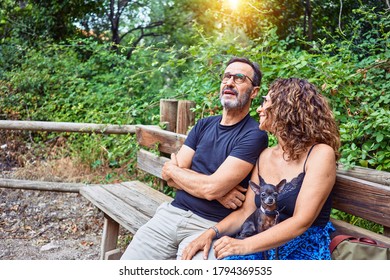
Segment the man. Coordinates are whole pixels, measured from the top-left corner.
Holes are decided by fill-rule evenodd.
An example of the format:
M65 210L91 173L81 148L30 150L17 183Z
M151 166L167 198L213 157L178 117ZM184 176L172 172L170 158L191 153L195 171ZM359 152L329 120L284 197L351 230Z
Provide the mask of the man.
M268 146L268 138L266 133L259 130L257 121L250 117L249 112L252 99L257 96L262 75L258 65L245 58L233 57L228 63L223 75L220 88L220 100L223 107L223 115L201 119L190 132L184 144L176 155L172 153L171 158L163 167L163 177L169 185L177 189L176 196L172 203L165 203L160 206L151 220L139 229L121 259L167 259L180 258L182 251L189 242L242 205L251 172L262 150Z

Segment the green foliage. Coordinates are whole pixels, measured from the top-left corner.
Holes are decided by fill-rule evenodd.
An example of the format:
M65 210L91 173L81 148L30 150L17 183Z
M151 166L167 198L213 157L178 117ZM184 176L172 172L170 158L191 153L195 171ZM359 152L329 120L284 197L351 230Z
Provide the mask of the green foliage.
M193 99L196 103L195 113L197 118L220 113L221 109L218 98L219 90L219 75L223 71L225 62L232 56L247 56L260 64L264 75L259 95L265 95L270 82L278 77L300 77L308 79L319 87L331 102L340 127L342 144L342 163L348 166L358 165L385 170L390 170L389 154L389 95L389 55L387 47L389 32L382 28L390 19L382 16L374 23L376 28L364 34L367 41L355 46L355 40L360 40L361 33L354 30L351 39L336 40L330 44L320 41L312 43L310 53L297 47L290 49L296 39L279 40L276 28L269 28L256 40L243 42L238 37L227 42L225 37L206 37L201 27L194 38L199 44L186 48L166 48L164 43L146 47L141 45L133 51L133 58L130 62L121 53L111 52L109 44L101 44L92 39L69 40L62 44L46 44L44 48L31 48L21 45L8 59L5 54L12 52L6 43L1 48L5 70L2 75L12 87L4 87L1 97L3 108L1 113L16 112L24 119L75 122L123 124L158 124L159 100L163 98ZM257 98L250 113L256 118L255 109L259 102ZM359 10L355 12L372 17L370 13ZM123 45L123 53L128 52Z
M77 28L75 22L82 19L89 13L99 10L103 2L102 0L73 0L63 1L51 0L41 1L37 0L23 1L13 1L5 0L0 6L0 33L4 39L17 38L26 43L32 45L42 40L48 40L61 41L77 33Z
M332 208L331 215L332 218L340 220L345 221L353 225L368 229L369 229L374 232L381 234L383 234L384 228L383 230L383 226L370 221L365 220L361 218L354 216L338 210Z

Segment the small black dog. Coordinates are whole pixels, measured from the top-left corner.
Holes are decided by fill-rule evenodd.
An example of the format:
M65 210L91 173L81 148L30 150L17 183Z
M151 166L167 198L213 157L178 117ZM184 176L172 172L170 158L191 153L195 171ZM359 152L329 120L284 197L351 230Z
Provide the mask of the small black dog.
M240 239L243 239L261 232L264 231L273 226L278 222L279 213L277 209L277 198L278 194L282 191L285 185L286 180L284 179L275 186L271 184L265 184L261 187L255 183L249 180L249 185L256 195L260 196L261 207L255 210L246 220L242 226L240 231L236 237ZM266 253L264 255L265 259L267 259Z

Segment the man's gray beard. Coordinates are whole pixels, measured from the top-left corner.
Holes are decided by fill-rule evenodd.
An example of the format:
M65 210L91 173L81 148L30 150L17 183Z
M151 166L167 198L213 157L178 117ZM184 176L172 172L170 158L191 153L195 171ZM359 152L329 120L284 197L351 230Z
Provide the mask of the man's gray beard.
M250 93L251 93L253 88L251 88L247 90L241 98L242 99L237 99L233 101L229 100L224 100L223 97L222 92L220 95L220 101L223 107L224 108L228 110L233 110L231 109L239 110L243 109L250 101Z

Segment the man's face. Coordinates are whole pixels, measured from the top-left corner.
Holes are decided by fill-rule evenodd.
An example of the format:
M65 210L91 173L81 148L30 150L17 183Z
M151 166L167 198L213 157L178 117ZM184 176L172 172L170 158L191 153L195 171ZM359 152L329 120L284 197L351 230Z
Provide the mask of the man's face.
M220 99L222 106L226 109L243 109L250 101L252 97L251 95L254 88L252 84L251 80L253 80L253 70L250 65L240 62L235 62L227 66L225 70L224 75L228 77L231 76L228 80L228 78L223 79L221 83L220 94ZM237 74L241 74L245 75L244 80L233 77ZM240 83L237 81L241 80Z

